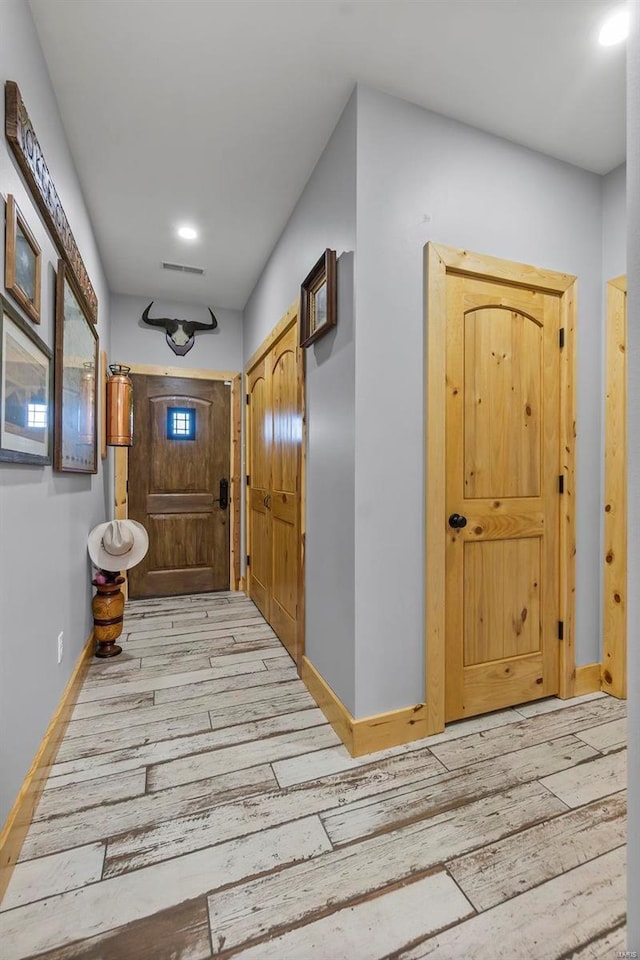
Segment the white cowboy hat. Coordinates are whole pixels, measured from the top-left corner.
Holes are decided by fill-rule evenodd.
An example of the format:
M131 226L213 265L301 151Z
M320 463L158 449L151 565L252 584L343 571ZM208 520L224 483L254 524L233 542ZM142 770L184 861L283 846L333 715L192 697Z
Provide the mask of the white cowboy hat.
M108 571L117 572L131 568L137 564L143 559L147 552L149 544L147 530L139 523L132 520L115 520L100 524L91 531L88 538L88 552L95 567Z

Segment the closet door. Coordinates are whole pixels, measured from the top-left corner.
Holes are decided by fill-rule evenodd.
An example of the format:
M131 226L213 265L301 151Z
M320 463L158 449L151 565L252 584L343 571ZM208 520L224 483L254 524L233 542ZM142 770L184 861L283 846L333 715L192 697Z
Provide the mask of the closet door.
M247 372L247 484L248 542L247 591L296 662L301 654L302 634L302 610L301 483L303 427L302 359L299 352L297 323L293 322L265 352L262 358Z
M300 554L299 533L300 491L300 472L302 424L297 352L297 329L294 325L274 346L267 358L271 389L272 431L271 460L271 491L266 505L271 515L272 553L270 604L270 621L275 631L295 661L297 652L297 632Z
M271 483L271 459L273 423L270 394L270 378L268 374L268 358L264 358L247 376L247 388L249 400L247 418L248 448L248 518L250 558L247 570L249 595L266 619L270 622L270 600L272 577L272 514L268 507Z
M558 624L560 619L560 584L561 500L558 479L561 474L560 336L562 309L559 296L510 282L449 274L446 279L446 505L442 522L447 525L446 556L446 721L475 715L556 694L559 688Z

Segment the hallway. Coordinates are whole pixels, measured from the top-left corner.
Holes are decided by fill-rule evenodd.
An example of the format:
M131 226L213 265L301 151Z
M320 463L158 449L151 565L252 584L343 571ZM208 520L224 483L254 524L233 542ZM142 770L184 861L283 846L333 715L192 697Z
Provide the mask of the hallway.
M596 693L575 701L548 700L451 725L443 735L359 759L351 759L299 679L289 656L251 602L243 594L225 593L128 604L122 656L110 662L93 661L0 913L1 959L196 960L231 956L254 960L417 960L422 957L483 960L611 957L624 948L626 727L624 702Z

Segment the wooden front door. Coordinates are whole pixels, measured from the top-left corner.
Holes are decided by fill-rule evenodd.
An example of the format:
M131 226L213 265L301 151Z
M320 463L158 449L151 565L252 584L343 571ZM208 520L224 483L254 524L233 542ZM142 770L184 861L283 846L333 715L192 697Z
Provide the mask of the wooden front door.
M134 393L134 444L129 453L129 517L142 523L149 533L149 551L144 561L129 573L129 597L166 596L229 589L229 516L230 444L230 387L223 382L170 377L133 375ZM224 503L225 481L228 499Z
M445 557L446 630L445 717L450 721L558 693L560 509L560 296L540 290L451 273L446 277L446 501L444 522L447 526Z
M301 589L300 578L301 551L300 538L302 422L302 401L297 340L297 325L293 324L247 374L248 494L249 559L248 572L248 593L270 623L292 657L297 661Z

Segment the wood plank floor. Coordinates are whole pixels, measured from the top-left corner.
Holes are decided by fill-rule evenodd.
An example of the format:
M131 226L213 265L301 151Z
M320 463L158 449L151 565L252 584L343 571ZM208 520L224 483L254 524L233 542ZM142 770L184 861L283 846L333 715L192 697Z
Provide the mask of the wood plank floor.
M567 702L553 699L450 725L442 735L367 757L351 759L302 684L290 659L253 604L243 594L223 593L128 604L122 657L92 665L0 911L1 960L213 960L406 960L435 956L444 960L560 960L614 957L625 944L625 704L598 693Z

